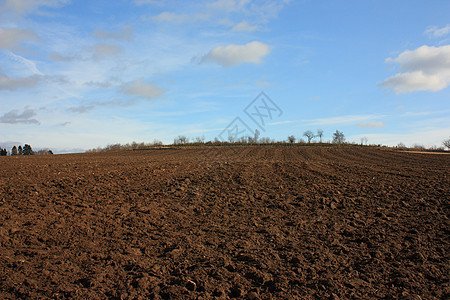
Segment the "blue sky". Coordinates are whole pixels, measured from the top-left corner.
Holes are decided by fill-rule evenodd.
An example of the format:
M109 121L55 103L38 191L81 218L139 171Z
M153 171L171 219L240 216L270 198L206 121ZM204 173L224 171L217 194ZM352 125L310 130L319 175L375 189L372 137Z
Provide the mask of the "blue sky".
M51 148L57 152L78 151L114 143L149 142L157 139L170 144L176 136L203 137L208 140L224 136L237 128L240 135L258 129L263 137L285 140L289 134L301 138L304 131L322 129L326 141L337 130L343 131L348 141L359 142L364 135L371 144L395 145L399 143L441 146L442 141L450 137L450 1L361 1L215 0L205 1L137 0L97 1L71 0L0 0L0 146L9 148L14 144L30 144L35 148Z

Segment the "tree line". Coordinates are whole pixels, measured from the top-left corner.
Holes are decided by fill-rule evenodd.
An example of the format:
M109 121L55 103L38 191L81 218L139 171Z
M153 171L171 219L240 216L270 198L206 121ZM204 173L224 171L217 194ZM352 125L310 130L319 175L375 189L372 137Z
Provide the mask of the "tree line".
M307 142L310 143L315 138L319 138L319 143L322 143L323 131L322 129L317 129L316 133L310 130L306 130L303 134L304 135L302 136L307 138ZM335 133L333 133L332 143L337 144L341 144L345 143L345 137L344 133L338 130L337 129ZM287 141L290 143L295 143L296 141L296 140L295 136L291 135L287 137ZM301 137L298 141L300 143L305 143L305 142Z
M108 145L105 147L100 147L88 150L85 152L105 152L112 151L135 150L143 150L157 147L178 146L189 145L194 146L199 145L211 146L230 145L245 145L258 144L262 145L269 144L311 144L316 138L318 143L323 144L347 144L358 145L356 142L348 142L345 137L345 134L341 131L337 130L333 133L331 141L322 141L324 131L321 129L317 129L316 132L309 130L304 131L302 136L297 139L294 135L288 136L286 140L279 141L266 137L260 137L260 133L257 129L253 136L247 136L235 137L231 136L226 140L220 139L216 137L212 140L206 140L204 136L191 138L184 135L180 135L174 139L173 143L165 145L160 140L155 140L149 143L139 143L135 142L124 144L117 143ZM402 142L399 145L393 148L403 149L419 149L420 146L415 145L411 147L406 147ZM363 146L369 146L368 142L368 138L365 136L360 139L361 141L359 145ZM443 141L444 146L450 149L450 139ZM434 150L443 151L444 148L433 147L428 150ZM377 144L371 145L380 147L383 145ZM425 149L422 145L420 149ZM306 137L305 141L302 137Z
M267 137L261 137L259 130L256 130L253 136L241 136L239 137L229 136L227 140L223 140L216 137L212 140L206 140L204 136L192 138L184 135L180 135L174 138L173 144L165 146L199 145L229 145L233 144L236 145L259 144L281 144L286 143L295 144L293 143L303 144L308 143L301 138L296 139L293 135L287 137L287 140L280 141ZM112 151L135 150L143 150L163 146L162 142L158 140L154 140L152 143L139 143L135 142L124 144L117 143L108 145L104 147L100 147L87 150L86 152L105 152ZM309 144L315 138L319 138L319 143L323 143L322 138L324 133L322 129L318 129L316 134L309 130L304 132L303 136L307 137ZM331 143L336 144L345 144L345 134L337 129L334 134ZM326 143L330 143L328 140Z
M34 151L30 145L26 144L22 147L20 144L18 147L14 145L11 150L10 154L11 156L28 155L49 155L53 154L52 150L42 150ZM7 156L8 152L6 148L4 149L0 148L0 156Z

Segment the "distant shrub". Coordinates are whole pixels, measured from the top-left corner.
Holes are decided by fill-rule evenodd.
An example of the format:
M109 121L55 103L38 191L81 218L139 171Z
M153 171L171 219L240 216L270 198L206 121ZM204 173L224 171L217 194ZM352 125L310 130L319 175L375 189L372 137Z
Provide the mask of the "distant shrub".
M427 148L423 145L418 144L414 144L412 147L413 149L418 150L424 150Z
M53 155L53 151L48 149L42 149L37 151L34 153L37 155Z
M288 142L292 144L295 143L296 139L293 135L289 135L291 136L288 136L287 141L288 139Z

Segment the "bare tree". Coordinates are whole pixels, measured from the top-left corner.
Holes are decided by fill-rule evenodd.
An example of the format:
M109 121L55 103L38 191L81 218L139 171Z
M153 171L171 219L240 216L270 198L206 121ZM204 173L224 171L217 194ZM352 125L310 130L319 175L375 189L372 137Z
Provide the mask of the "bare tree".
M200 144L204 144L205 140L205 137L203 136L201 137L197 137L194 139L195 143Z
M258 139L260 135L260 131L257 129L256 129L254 134L254 138L253 142L256 143L258 143Z
M261 144L269 144L275 142L268 137L262 137L259 139Z
M163 145L162 141L158 140L159 139L154 139L152 143L153 146L162 146Z
M315 137L314 133L310 130L308 130L304 132L303 135L304 136L308 139L308 143L310 143L313 138Z
M363 145L367 145L368 141L368 138L365 136L360 138L361 142L361 147Z
M48 149L41 149L37 151L34 153L37 155L53 155L53 151Z
M332 142L336 144L341 144L345 142L345 138L344 133L337 130L335 131L337 132L333 133L333 138Z
M450 149L450 138L448 139L443 141L443 145L447 148Z
M188 142L188 138L186 136L180 135L174 140L174 144L186 144Z
M317 132L316 137L319 137L320 141L321 144L322 142L323 130L321 129L317 129Z
M293 142L294 144L296 139L295 136L291 135L287 137L288 141L288 142L292 144Z

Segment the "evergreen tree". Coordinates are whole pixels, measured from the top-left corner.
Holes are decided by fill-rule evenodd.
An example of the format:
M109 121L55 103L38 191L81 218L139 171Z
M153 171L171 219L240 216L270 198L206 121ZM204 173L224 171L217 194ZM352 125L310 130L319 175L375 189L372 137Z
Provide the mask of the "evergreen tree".
M11 151L11 155L13 156L18 155L18 151L16 146L13 146L12 150Z
M19 145L18 150L18 155L23 155L23 151L22 146Z
M30 145L26 144L25 143L23 150L23 155L34 155L34 153Z

